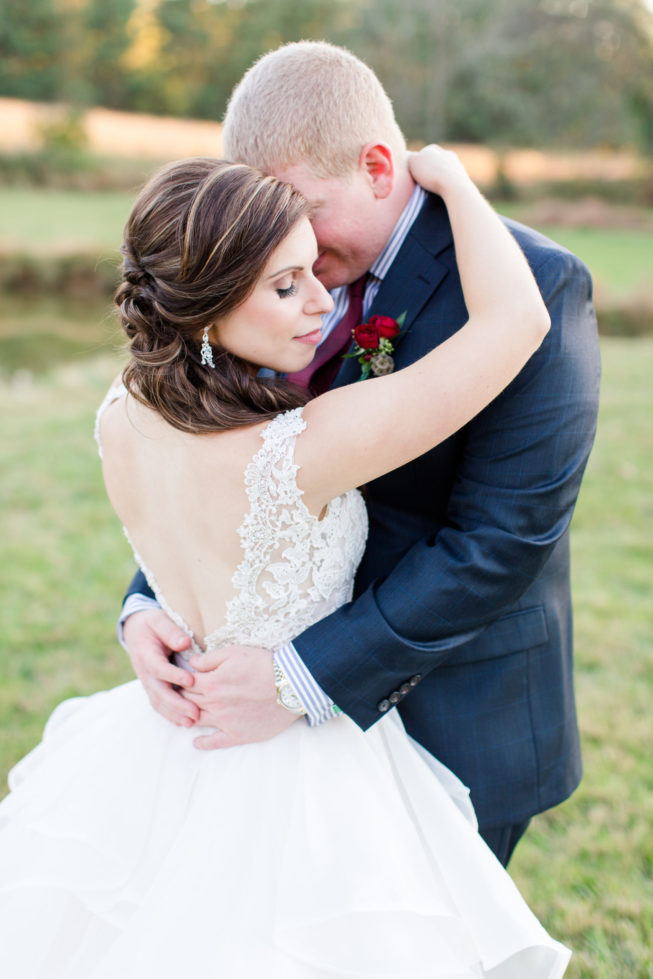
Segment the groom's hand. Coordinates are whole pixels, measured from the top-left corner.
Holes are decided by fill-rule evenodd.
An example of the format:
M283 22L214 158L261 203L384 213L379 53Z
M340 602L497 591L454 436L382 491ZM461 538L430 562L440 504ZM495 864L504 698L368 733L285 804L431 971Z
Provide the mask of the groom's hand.
M191 664L196 671L192 688L184 691L183 697L199 709L199 724L216 728L214 733L196 738L193 744L200 749L214 749L267 740L282 732L299 717L278 704L273 665L273 653L268 649L240 646L222 648L191 658Z
M123 637L134 671L144 687L154 709L168 720L178 726L190 727L198 720L200 712L196 705L182 696L181 690L193 687L194 679L191 673L172 664L169 658L175 652L179 652L191 646L189 637L160 609L149 609L131 614L126 620L123 627Z

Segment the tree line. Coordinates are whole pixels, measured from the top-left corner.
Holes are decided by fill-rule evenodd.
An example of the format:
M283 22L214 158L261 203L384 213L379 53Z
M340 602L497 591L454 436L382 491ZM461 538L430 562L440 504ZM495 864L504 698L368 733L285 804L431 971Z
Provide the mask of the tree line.
M631 145L653 153L653 16L643 0L265 0L28 0L3 0L0 9L0 95L47 101L64 101L81 108L88 105L220 120L233 86L256 57L281 43L303 39L324 39L350 48L375 69L392 97L400 123L409 140L477 141L491 145L537 145L586 147Z

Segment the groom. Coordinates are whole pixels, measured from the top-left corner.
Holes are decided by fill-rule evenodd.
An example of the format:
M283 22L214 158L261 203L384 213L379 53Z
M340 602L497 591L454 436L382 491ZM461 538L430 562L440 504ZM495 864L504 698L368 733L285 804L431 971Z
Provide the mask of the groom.
M219 747L271 737L299 715L277 704L278 690L308 714L310 723L327 723L340 709L365 729L397 704L408 732L469 785L481 833L504 865L533 815L566 799L580 780L581 767L572 678L572 640L569 565L569 525L595 431L600 366L589 274L574 256L528 228L507 222L533 268L553 323L545 342L514 382L466 428L416 461L373 482L366 490L371 534L357 578L355 600L311 627L275 655L276 689L270 651L229 649L208 654L193 679L167 662L169 654L189 641L149 600L141 574L134 579L124 608L125 638L135 668L156 708L170 720L206 723L219 729L202 746ZM467 319L447 213L441 199L416 187L409 173L405 144L388 99L374 74L350 53L323 43L303 42L282 47L254 64L234 92L224 122L225 156L257 166L295 185L316 207L313 222L320 252L314 272L334 295L335 310L325 323L326 334L346 312L351 298L347 286L367 273L361 318L375 314L406 319L392 357L399 370L455 332ZM334 385L356 382L360 368L355 358L342 361Z

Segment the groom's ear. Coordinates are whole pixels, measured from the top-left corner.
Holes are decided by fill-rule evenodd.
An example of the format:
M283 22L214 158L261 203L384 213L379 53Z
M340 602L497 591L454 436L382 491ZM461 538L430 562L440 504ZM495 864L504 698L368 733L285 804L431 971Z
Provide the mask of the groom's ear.
M379 199L388 198L394 186L395 168L391 149L385 143L369 143L364 146L359 157L359 166L366 174L375 197Z

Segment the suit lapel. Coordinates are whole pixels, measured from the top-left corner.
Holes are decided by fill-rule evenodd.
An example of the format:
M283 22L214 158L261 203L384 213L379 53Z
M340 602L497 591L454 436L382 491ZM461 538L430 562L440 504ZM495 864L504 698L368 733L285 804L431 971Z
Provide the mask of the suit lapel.
M447 213L442 199L429 194L423 206L382 283L367 317L378 314L398 318L404 311L406 315L401 335L394 341L395 350L422 309L447 275L448 266L436 257L452 244L452 235ZM339 387L357 380L360 375L360 366L355 357L344 361L333 386Z

